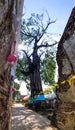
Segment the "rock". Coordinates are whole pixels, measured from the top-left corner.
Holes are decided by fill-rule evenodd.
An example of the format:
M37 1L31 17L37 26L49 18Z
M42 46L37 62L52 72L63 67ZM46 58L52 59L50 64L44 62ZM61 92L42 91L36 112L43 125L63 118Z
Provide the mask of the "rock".
M58 106L56 112L56 125L62 130L75 130L75 78L73 75L75 74L75 7L74 7L71 14L67 24L65 28L64 32L61 38L58 46L57 57L58 68L59 76L58 83L59 81L59 88L57 90L57 96ZM70 79L72 75L73 77L71 80L67 80L69 77ZM62 81L67 81L63 84L61 84Z

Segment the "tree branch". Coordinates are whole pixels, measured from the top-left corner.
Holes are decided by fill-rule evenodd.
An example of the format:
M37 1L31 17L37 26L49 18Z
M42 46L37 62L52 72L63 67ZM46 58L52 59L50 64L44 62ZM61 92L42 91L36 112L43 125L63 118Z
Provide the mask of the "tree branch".
M24 69L21 63L18 61L18 64L20 65L20 69L21 67L23 71Z
M49 21L45 28L44 28L42 33L38 40L39 42L40 40L43 36L48 28L50 24L55 23L56 19L55 21L50 21L52 22ZM50 19L49 18L49 20L50 20Z
M36 36L34 36L30 33L26 32L22 30L21 32L23 36L24 35L31 38L31 37L34 38Z
M30 64L31 62L30 55L29 57L25 50L20 50L24 52L29 62Z
M36 64L32 63L30 63L28 68L30 69L28 71L20 70L20 71L23 75L28 76L33 73L36 68Z
M44 54L44 50L40 55L39 57L40 57Z
M25 76L29 76L30 75L30 71L25 72L24 70L20 70L21 73Z
M57 44L59 42L56 42L50 45L46 42L44 46L43 44L38 46L38 49L42 47L51 47Z

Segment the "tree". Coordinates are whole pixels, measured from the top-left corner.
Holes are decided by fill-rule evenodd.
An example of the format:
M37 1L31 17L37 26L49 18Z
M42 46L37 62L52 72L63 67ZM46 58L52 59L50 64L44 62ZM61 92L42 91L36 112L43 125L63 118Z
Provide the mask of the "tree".
M42 91L42 87L40 73L40 64L41 56L42 56L44 52L45 54L45 48L43 51L43 48L52 47L52 46L57 44L57 42L52 43L54 44L49 44L47 41L47 37L49 36L45 34L47 34L47 30L52 23L55 23L55 21L51 21L48 15L47 16L48 20L45 26L43 21L44 19L43 13L42 15L35 14L31 14L31 16L27 21L23 20L22 22L21 29L21 37L25 45L25 48L22 50L25 55L25 57L27 60L28 65L26 70L28 71L25 71L25 67L22 66L21 62L18 62L20 66L20 72L25 76L29 76L30 80L31 93L31 97L35 97L33 96L38 95L39 92ZM24 58L23 61L24 62L25 62Z
M21 17L22 10L21 12L22 5L22 2L24 1L19 0L19 4L18 1L17 2L16 0L14 5L14 0L0 0L0 130L7 130L11 129L10 119L11 105L10 100L11 102L10 98L11 93L10 80L10 65L7 61L7 59L11 52L12 46L12 44L16 36L15 32L17 28L16 27L14 31L14 29L13 16L12 18L14 10L13 7L15 6L16 11L17 9L17 13L15 15L17 19L17 15ZM18 8L16 8L16 5L18 5ZM18 11L19 9L19 13ZM18 23L19 25L19 22Z
M1 11L0 16L0 129L3 130L9 130L10 118L10 107L11 109L10 102L10 91L11 93L10 84L10 66L11 65L7 64L7 58L10 53L11 47L12 42L14 38L14 33L12 29L12 19L13 3L14 5L13 0L10 1L10 5L8 1L1 0L0 3L0 13Z

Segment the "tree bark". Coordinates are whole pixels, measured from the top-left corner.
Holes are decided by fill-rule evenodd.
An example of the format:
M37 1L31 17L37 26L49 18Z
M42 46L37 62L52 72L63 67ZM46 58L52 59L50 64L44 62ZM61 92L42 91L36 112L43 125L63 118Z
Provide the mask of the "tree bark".
M14 4L14 0L1 0L0 3L0 130L11 130L10 118L11 116L11 94L10 79L10 65L7 61L7 59L11 52L12 44L15 38L15 31L13 27L13 16L12 18ZM20 3L20 0L19 1Z
M31 84L30 82L31 90L31 95L33 98L36 94L37 96L39 92L42 91L42 87L40 73L40 58L37 53L38 49L37 42L37 38L36 36L35 40L33 54L33 60L34 70L30 76L31 81L30 79Z
M62 130L75 130L75 78L73 77L70 82L72 83L69 84L66 80L69 78L71 78L71 76L75 75L75 61L74 63L75 59L75 7L74 7L71 14L67 24L65 28L64 32L61 38L58 46L57 55L58 70L59 74L59 78L58 80L59 84L59 88L57 90L58 99L57 97L58 105L56 112L56 125ZM61 85L61 82L65 80L66 81L67 82Z
M10 85L10 66L7 62L7 58L11 51L12 42L13 42L15 34L14 33L12 29L12 17L13 5L13 1L11 0L9 3L5 1L1 1L0 4L0 12L1 10L3 14L0 14L1 15L0 26L0 129L3 130L9 130L10 114L10 110L11 106L10 101L10 90L11 92ZM4 7L5 5L5 9Z
M41 79L40 76L40 67L39 63L37 63L34 71L32 71L34 72L30 74L30 79L31 93L31 97L35 97L33 96L38 95L39 92L42 91Z

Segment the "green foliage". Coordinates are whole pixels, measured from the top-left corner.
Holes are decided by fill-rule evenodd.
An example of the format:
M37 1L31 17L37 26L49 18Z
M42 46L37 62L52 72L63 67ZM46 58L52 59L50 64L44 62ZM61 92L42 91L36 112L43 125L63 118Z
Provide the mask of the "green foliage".
M16 76L18 79L19 80L23 80L27 83L29 83L29 76L25 77L27 76L22 75L21 70L25 70L28 71L28 62L25 56L24 56L21 58L19 57L16 68Z
M28 64L29 66L26 56L25 57L24 53L19 53L18 56L19 57L17 62L16 71L16 77L20 82L22 80L26 82L27 85L26 86L29 91L30 89L30 87L29 82L30 84L29 80L29 76L25 76L21 73L21 69L22 70L28 71ZM21 58L21 56L22 56L22 57Z
M52 84L56 81L54 81L55 74L56 64L55 59L54 52L47 51L46 55L45 53L45 57L41 62L41 77L45 84Z
M18 83L14 82L14 88L16 88L16 90L19 90L20 86Z

